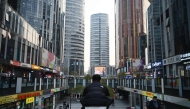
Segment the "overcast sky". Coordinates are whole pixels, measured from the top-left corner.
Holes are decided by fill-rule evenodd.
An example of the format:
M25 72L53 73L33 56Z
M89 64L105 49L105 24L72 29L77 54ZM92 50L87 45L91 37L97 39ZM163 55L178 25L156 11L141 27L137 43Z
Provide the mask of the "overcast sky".
M85 61L84 66L85 64L84 71L87 72L90 66L90 17L92 14L99 13L107 13L109 16L109 26L110 40L109 44L110 52L110 65L115 65L115 34L115 29L114 24L115 26L114 19L114 0L85 0L85 53L84 57Z

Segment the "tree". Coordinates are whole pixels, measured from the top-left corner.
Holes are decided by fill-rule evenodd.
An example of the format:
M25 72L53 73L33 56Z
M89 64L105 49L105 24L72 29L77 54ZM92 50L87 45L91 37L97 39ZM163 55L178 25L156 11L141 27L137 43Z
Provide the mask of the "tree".
M101 79L101 84L105 85L106 87L107 85L107 79Z
M91 78L93 77L89 74L88 74L83 77L87 80L93 79Z
M107 87L109 92L111 98L112 97L113 99L114 95L114 92L112 88L107 85L107 79L101 79L101 84L102 84Z
M118 72L118 76L121 80L122 79L126 77L126 73L124 72L120 72L119 74Z
M111 80L115 78L114 76L110 76L109 79L111 79Z
M70 75L77 76L78 74L79 73L75 71L71 71L70 74Z
M108 86L105 87L107 87L111 98L115 97L114 96L114 92L112 88Z
M78 93L82 94L84 90L85 87L81 85L77 85L75 89L74 87L72 90L73 93Z

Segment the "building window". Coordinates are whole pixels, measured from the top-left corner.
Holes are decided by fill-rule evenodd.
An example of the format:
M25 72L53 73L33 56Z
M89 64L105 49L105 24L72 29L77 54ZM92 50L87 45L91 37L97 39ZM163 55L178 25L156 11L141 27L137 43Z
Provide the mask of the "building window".
M38 50L36 48L36 53L35 60L35 64L38 65L37 61L38 59Z
M33 61L34 57L34 49L33 47L31 52L32 52L31 60L31 64L34 64L34 59Z
M21 43L22 42L18 41L17 54L17 61L20 61L20 57L21 51L20 52L21 48Z
M24 62L25 52L25 44L23 44L22 47L22 53L21 62Z
M30 65L30 60L31 54L30 56L31 52L31 47L29 45L27 51L26 63L29 63Z
M5 48L6 37L5 37L2 35L1 48L1 53L0 58L4 58Z
M14 50L14 45L15 41L12 39L8 39L7 45L7 49L6 58L7 59L13 60Z

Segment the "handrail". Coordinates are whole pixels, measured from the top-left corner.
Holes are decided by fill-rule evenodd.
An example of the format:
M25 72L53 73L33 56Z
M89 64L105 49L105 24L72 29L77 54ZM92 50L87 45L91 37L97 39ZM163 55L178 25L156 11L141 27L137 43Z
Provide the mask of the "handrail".
M85 109L106 109L108 107L85 107Z

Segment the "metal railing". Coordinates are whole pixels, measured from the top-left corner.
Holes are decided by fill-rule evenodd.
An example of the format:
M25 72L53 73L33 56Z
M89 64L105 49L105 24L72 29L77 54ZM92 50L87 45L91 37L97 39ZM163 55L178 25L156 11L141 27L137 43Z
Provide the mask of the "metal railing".
M43 90L55 88L64 87L68 87L68 79L64 78L54 77L56 78L36 78L20 77L1 77L0 80L0 92L1 90L0 96L3 95L8 95L18 93L30 92L32 91Z

